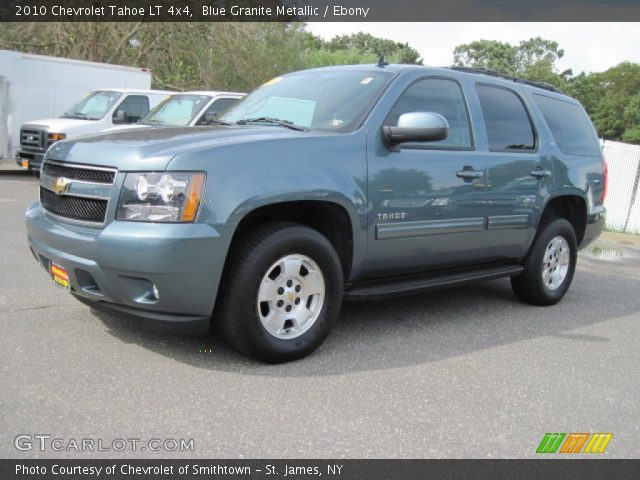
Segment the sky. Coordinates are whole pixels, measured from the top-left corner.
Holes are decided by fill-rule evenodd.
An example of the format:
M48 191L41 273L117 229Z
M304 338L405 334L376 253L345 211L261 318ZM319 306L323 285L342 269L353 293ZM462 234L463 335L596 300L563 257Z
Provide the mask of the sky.
M556 63L560 71L571 68L574 73L603 71L624 61L640 63L640 23L525 23L489 22L467 23L388 23L366 22L361 23L333 22L316 22L307 24L307 30L327 40L337 35L356 33L361 31L403 43L407 42L421 54L424 65L435 66L450 66L453 62L453 50L457 45L481 39L496 40L516 44L523 40L538 36L558 42L560 48L564 50L565 56Z

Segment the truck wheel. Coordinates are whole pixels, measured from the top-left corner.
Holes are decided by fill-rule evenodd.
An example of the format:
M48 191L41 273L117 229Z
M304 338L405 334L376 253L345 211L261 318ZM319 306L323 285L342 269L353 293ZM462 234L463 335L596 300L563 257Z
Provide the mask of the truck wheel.
M337 319L341 305L343 288L343 275L340 260L330 242L318 232L302 225L290 223L277 223L253 232L244 245L237 249L231 264L223 291L220 324L221 333L230 345L246 355L268 363L277 363L295 360L310 354L324 341Z
M512 287L516 295L523 301L536 305L552 305L561 300L571 285L575 270L577 255L577 245L575 233L571 224L566 219L555 219L541 228L524 262L524 271L521 275L511 278Z

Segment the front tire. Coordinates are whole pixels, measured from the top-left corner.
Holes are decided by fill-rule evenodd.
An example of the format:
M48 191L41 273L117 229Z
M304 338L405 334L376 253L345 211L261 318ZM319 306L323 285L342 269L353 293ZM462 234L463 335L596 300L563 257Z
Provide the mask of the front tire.
M263 227L250 233L232 257L223 291L219 328L227 343L239 351L255 359L269 363L278 363L299 359L313 352L326 338L337 319L341 305L343 288L343 274L339 258L330 242L318 232L305 226L291 223L278 223Z
M535 305L552 305L560 301L569 289L574 275L577 258L577 245L575 232L571 224L566 219L555 219L542 227L537 236L524 262L524 271L521 275L511 278L512 287L517 297L526 302Z

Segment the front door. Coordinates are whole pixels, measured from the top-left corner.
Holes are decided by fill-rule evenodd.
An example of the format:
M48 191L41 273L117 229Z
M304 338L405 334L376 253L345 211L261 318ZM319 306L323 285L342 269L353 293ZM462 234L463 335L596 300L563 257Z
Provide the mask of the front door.
M404 91L385 119L385 125L396 125L401 114L412 112L434 112L443 115L448 121L450 128L447 139L435 142L403 144L395 151L387 146L375 131L369 137L368 160L369 164L368 185L369 210L368 227L367 275L373 277L423 271L482 262L486 215L486 155L479 154L474 149L467 105L460 85L454 79L430 77L417 80Z

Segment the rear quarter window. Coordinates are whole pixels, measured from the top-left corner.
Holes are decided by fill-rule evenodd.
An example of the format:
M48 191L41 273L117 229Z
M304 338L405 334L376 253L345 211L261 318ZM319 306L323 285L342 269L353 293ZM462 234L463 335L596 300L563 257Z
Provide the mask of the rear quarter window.
M533 97L552 133L560 150L565 154L585 156L601 156L601 150L591 122L582 108L576 104L534 93Z

